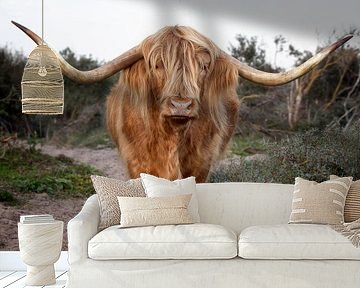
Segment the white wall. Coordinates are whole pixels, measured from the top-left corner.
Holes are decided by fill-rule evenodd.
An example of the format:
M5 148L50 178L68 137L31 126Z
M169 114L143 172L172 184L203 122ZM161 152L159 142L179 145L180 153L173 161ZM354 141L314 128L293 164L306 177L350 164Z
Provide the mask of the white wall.
M143 39L165 25L189 25L211 38L222 48L227 51L230 41L234 42L236 34L241 33L251 36L257 35L268 51L269 61L273 61L274 53L273 39L275 35L283 34L296 48L314 50L317 44L327 39L333 29L337 30L340 34L352 27L356 26L360 27L360 18L358 14L360 10L360 0L335 1L331 0L305 0L299 1L277 0L268 1L258 0L177 0L173 1L155 0L45 0L45 40L53 47L59 50L68 46L79 54L91 54L100 60L113 58L131 47L136 45ZM41 34L41 0L0 0L0 46L7 44L10 48L21 49L27 54L34 48L34 44L14 26L9 21L14 20ZM291 59L280 57L277 64L281 66L288 66L292 64Z

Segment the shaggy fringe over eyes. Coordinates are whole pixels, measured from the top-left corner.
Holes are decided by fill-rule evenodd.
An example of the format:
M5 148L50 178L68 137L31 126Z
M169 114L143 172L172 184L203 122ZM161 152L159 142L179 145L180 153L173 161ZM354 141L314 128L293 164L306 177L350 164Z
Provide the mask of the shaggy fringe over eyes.
M162 29L157 33L144 40L142 44L142 49L148 72L154 75L158 74L156 70L157 65L163 65L165 76L165 85L163 89L160 101L164 100L165 97L173 94L173 91L180 92L180 86L182 90L181 92L188 97L194 97L199 102L198 96L202 92L198 82L201 66L201 60L196 57L205 52L210 58L210 65L209 70L213 68L214 61L218 55L218 50L211 40L203 36L191 28L180 26L174 27L166 27Z

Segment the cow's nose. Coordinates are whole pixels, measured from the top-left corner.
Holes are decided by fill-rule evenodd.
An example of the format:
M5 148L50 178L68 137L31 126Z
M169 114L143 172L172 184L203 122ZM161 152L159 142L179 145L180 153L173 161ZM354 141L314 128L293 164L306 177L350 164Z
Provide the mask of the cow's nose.
M175 108L181 110L186 110L190 109L191 103L192 105L192 100L183 101L179 101L171 99L171 105Z

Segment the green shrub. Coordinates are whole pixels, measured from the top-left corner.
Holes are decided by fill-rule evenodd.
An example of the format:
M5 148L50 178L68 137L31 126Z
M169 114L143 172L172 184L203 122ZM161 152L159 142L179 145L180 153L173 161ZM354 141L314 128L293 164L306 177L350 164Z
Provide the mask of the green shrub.
M89 166L76 163L73 160L62 155L57 157L42 154L37 150L33 149L15 148L13 147L5 153L4 157L0 158L0 187L6 187L8 192L39 193L46 193L53 197L87 197L94 193L94 190L89 176L92 174L100 174L102 173Z
M14 198L13 194L7 191L0 191L0 202L16 203L15 202L17 201L15 197Z
M218 182L268 182L268 176L265 169L263 170L261 166L262 161L258 160L254 160L250 161L236 157L231 159L226 160L226 162L219 165L212 171L210 175L209 182L215 183Z
M226 164L222 164L215 168L210 177L210 182L262 182L293 183L295 177L301 177L316 181L322 181L327 180L330 174L335 174L341 176L352 176L356 179L360 179L360 129L356 126L345 131L340 129L324 130L313 129L305 132L299 133L276 142L268 143L266 149L267 157L263 160L256 160L248 161L241 159L230 161Z
M21 192L29 192L42 193L46 193L50 195L55 195L56 192L62 192L68 189L74 189L71 181L67 179L50 176L45 176L40 178L35 177L33 178L22 178L14 180L14 187L18 189Z
M262 153L264 150L266 140L262 138L253 137L247 136L249 137L243 137L238 135L234 135L232 139L231 152L233 154L242 156L246 156L251 155L257 153Z

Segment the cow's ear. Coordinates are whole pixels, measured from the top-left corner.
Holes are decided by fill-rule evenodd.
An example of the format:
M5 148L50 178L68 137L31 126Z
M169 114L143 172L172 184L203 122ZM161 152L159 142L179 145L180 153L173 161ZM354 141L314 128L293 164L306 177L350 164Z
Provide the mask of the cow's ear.
M238 72L236 68L228 59L224 58L217 58L214 64L214 67L210 73L207 79L204 87L206 96L204 100L207 102L210 115L213 122L215 124L219 131L225 131L227 125L228 119L226 114L225 101L235 96L236 98L236 89L238 82Z

